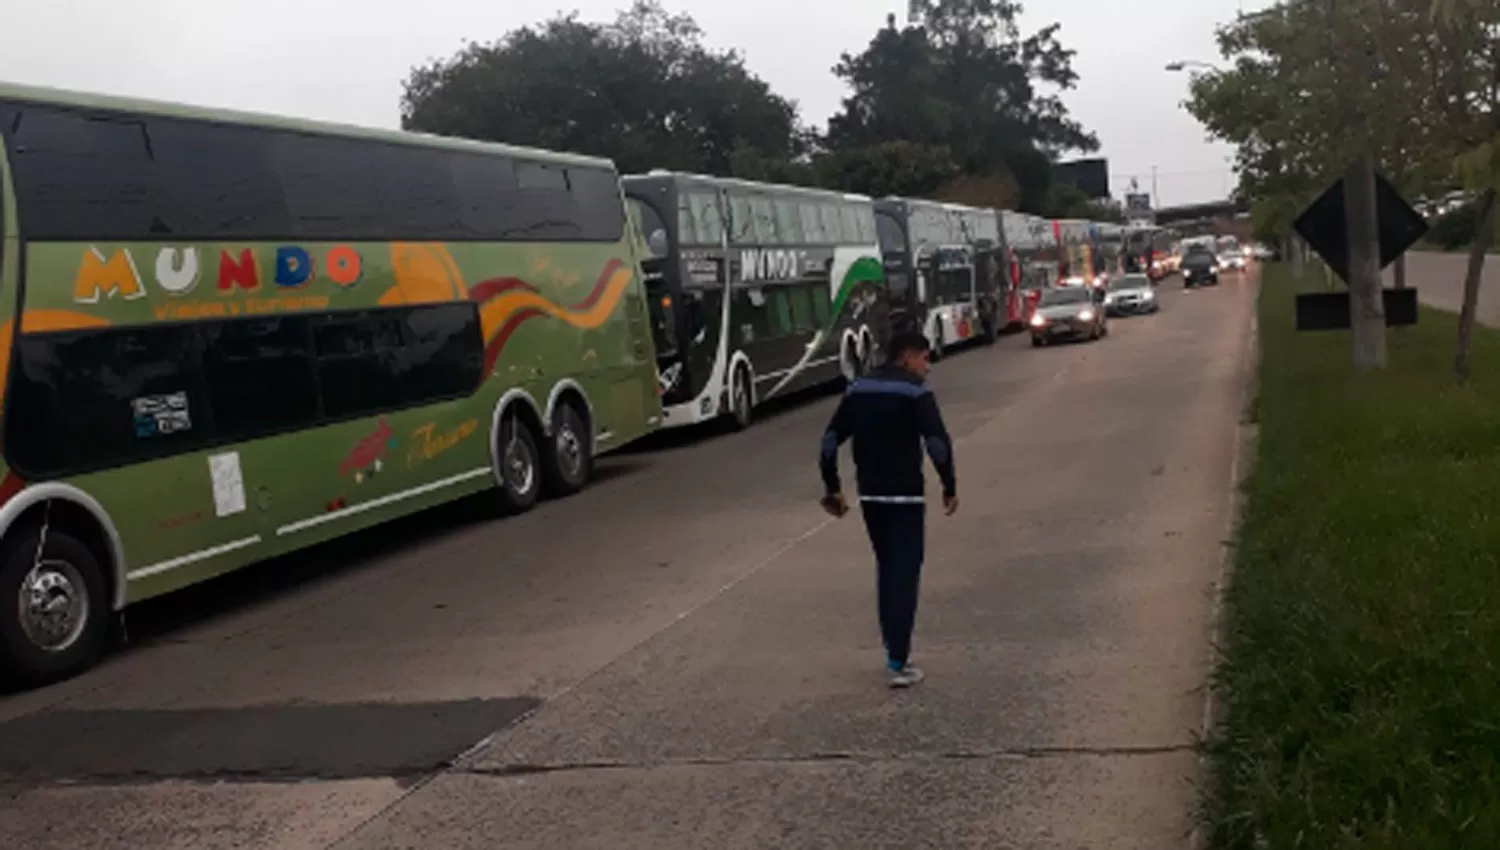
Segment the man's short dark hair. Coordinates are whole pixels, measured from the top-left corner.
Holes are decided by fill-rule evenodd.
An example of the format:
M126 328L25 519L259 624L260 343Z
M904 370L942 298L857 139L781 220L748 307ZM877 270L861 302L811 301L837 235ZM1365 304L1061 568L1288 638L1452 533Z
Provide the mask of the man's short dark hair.
M887 346L887 363L892 364L899 363L909 352L928 352L931 347L927 338L920 332L913 330L907 330L893 334Z

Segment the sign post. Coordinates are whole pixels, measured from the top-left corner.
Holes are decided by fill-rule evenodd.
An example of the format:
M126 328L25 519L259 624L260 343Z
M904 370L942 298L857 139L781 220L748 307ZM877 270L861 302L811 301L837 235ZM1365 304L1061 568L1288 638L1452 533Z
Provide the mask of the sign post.
M1347 285L1350 279L1350 257L1344 185L1341 178L1312 202L1294 222L1294 229L1325 262L1329 270ZM1382 270L1424 236L1428 228L1425 219L1412 208L1383 176L1375 173L1375 188L1379 243L1379 266ZM1349 292L1346 288L1340 291L1297 295L1297 330L1345 329L1350 327ZM1383 288L1382 293L1386 326L1410 325L1416 322L1416 290Z

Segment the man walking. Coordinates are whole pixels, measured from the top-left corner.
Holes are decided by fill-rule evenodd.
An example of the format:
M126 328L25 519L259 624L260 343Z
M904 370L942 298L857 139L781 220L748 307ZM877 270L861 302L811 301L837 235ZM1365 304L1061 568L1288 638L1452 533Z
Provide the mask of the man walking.
M945 514L952 515L958 508L952 446L933 395L924 380L930 368L930 344L920 332L904 331L894 334L887 346L887 363L851 384L822 438L820 468L826 492L821 504L832 516L843 517L849 508L841 490L837 462L839 446L851 437L861 509L876 558L879 618L892 688L906 688L921 682L924 674L908 662L924 550L925 508L922 454L924 445L941 479Z

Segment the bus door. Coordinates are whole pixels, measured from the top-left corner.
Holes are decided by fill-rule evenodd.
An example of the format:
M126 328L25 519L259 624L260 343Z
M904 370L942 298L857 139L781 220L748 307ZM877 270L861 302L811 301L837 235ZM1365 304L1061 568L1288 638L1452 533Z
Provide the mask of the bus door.
M657 363L658 389L664 405L679 403L692 399L688 393L689 377L684 370L681 340L684 332L681 300L682 292L679 259L662 213L649 199L629 194L627 199L640 232L645 251L641 265L647 297L651 338Z
M977 297L976 301L980 325L979 332L989 339L1007 323L1006 318L1009 286L1001 265L1000 249L990 242L976 249L974 261L974 274Z
M968 340L977 333L977 290L973 258L967 246L945 246L933 252L931 284L936 294L930 294L928 303L935 306L938 314L938 331L944 343Z
M1027 307L1023 285L1023 271L1020 259L1014 249L1007 247L1005 276L1006 288L1006 306L1005 323L1007 327L1019 326L1027 320Z
M920 280L906 222L888 210L876 209L877 234L882 254L886 286L888 321L876 329L879 345L883 351L893 332L920 328L924 312Z

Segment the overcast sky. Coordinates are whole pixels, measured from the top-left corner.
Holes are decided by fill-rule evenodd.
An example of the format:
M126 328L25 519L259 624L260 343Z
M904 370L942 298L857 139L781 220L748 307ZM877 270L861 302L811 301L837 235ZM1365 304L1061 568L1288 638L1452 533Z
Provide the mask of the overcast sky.
M100 0L0 0L5 37L0 52L0 80L270 112L375 126L397 126L401 84L411 66L454 53L465 40L490 41L512 29L575 8L587 19L608 20L630 0ZM1100 136L1118 196L1134 174L1148 192L1154 166L1162 205L1221 199L1232 185L1228 147L1207 143L1199 125L1179 106L1186 93L1186 76L1164 71L1165 63L1179 59L1216 60L1213 27L1264 0L1165 0L1128 4L1105 0L1032 0L1022 22L1028 30L1059 20L1065 45L1078 51L1079 87L1065 96L1075 116ZM713 46L737 48L776 91L799 102L804 119L822 126L846 92L830 71L842 52L862 49L890 11L904 14L906 0L663 0L666 8L693 14Z

